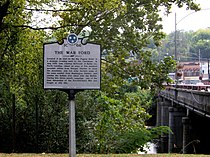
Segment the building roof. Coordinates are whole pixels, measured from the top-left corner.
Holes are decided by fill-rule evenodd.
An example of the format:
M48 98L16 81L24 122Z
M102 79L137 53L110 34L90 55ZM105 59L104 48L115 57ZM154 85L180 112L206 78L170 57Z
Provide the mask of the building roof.
M180 64L184 65L183 66L182 69L179 69L185 71L189 70L194 71L199 71L200 70L200 66L199 63L193 62L185 62Z

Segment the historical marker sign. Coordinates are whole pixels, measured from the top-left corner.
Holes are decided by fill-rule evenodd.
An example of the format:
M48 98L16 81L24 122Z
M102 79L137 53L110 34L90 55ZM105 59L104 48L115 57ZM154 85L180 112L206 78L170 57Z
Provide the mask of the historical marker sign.
M100 68L101 64L100 59L101 59L100 50L100 45L91 43L88 43L84 45L81 43L81 39L77 39L76 35L72 34L65 39L63 44L54 43L44 44L44 88L47 89L100 89L100 77L101 79L100 72Z

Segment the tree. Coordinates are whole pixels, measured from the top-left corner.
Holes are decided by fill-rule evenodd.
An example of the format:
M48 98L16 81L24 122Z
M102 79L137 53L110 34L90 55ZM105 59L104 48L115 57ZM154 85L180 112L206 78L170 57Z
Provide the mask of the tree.
M150 87L151 79L145 79L150 77L150 73L157 71L155 70L151 71L150 62L150 52L145 51L144 49L152 38L153 38L155 44L158 46L161 38L163 37L163 33L161 31L162 26L157 22L162 20L161 19L158 14L158 6L164 6L168 13L174 1L170 0L166 1L142 1L140 2L136 0L130 1L121 1L117 0L107 1L92 1L78 0L60 5L59 11L51 7L56 2L47 0L38 2L33 1L22 3L18 1L16 3L12 3L8 0L1 2L2 11L1 30L7 31L10 28L17 28L45 29L46 27L43 28L33 27L29 25L29 21L31 21L31 16L36 11L44 12L60 18L60 20L48 29L60 29L54 33L61 39L70 31L74 31L77 34L88 27L91 30L88 39L91 41L96 41L102 45L102 51L109 55L104 59L106 65L112 73L116 71L112 78L116 75L118 77L117 82L122 83L123 77L139 77L139 82L143 87L145 86ZM137 56L140 64L134 67L130 63L126 63L125 58L129 58L130 52L131 52ZM198 10L198 6L193 2L189 0L185 0L183 1L178 1L174 2L180 7L187 3L188 8ZM11 23L10 16L14 11L17 21L13 20ZM118 67L124 68L127 67L126 74L122 71L118 71ZM39 9L44 5L46 5L48 9ZM28 7L26 7L25 3L29 3ZM115 62L115 66L111 66L113 62ZM121 81L118 80L121 76Z
M139 151L139 149L143 150L143 147L147 142L159 137L161 133L168 133L169 129L166 127L161 127L148 130L145 125L145 121L152 116L147 113L147 109L151 106L152 98L149 91L145 90L140 90L137 88L135 92L130 92L129 86L121 88L121 93L115 93L113 98L106 96L104 92L86 91L77 95L77 128L77 134L78 140L77 144L78 148L78 153L128 153L135 152Z
M177 59L180 61L187 61L189 58L190 48L192 44L192 39L194 32L188 31L190 32L178 31L177 32L177 42L176 40L177 48ZM174 58L175 50L175 46L174 37L175 33L173 32L169 34L168 34L163 41L162 47L160 49L160 58L163 58L165 56L173 56Z
M199 50L200 52L200 57L203 58L209 58L210 56L209 51L210 53L210 29L201 29L195 32L193 37L192 40L192 45L190 49L191 55L193 57L198 59L199 57Z
M209 33L209 29L201 29L194 32L192 31L187 32L179 31L177 33L177 57L179 61L198 61L199 59L199 52L201 60L203 57L206 61L207 58L209 58ZM159 53L161 55L157 57L162 58L165 56L163 55L174 56L174 32L173 32L166 36L166 37L163 41L163 46L159 49Z

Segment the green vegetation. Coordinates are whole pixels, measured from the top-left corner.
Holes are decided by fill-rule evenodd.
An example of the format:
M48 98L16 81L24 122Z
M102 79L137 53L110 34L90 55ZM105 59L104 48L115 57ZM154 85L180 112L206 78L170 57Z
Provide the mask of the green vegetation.
M161 30L162 26L158 23L161 19L158 14L160 6L164 8L168 14L173 3L181 7L185 5L188 9L199 10L198 6L191 0L150 0L152 1L126 0L76 0L64 3L57 0L2 0L0 3L0 140L0 152L29 152L66 153L68 150L68 119L67 94L61 91L51 90L43 90L43 43L51 41L60 41L67 36L70 32L74 32L87 39L87 41L94 42L101 44L102 61L101 64L101 91L84 91L77 94L76 99L77 106L76 110L77 150L78 153L126 153L135 152L143 147L145 143L159 137L160 133L167 133L170 128L163 127L148 129L145 126L145 121L151 117L147 112L153 101L154 95L163 87L161 83L170 81L167 76L170 71L173 70L176 64L172 57L166 57L160 62L152 61L153 51L147 47L151 44L157 48L165 34ZM50 17L57 17L56 21L51 20ZM41 17L40 13L46 15Z
M193 31L185 32L181 31L177 31L177 56L178 60L183 61L198 61L199 59L207 61L208 58L210 58L210 52L209 54L210 48L210 28L205 28L207 29L201 29L194 32ZM159 49L160 55L159 57L162 58L167 55L169 56L173 56L174 54L174 42L170 42L174 40L174 32L173 32L166 36L167 37L163 40L163 44L161 48ZM158 56L156 56L156 59L158 59ZM154 49L156 50L155 46Z

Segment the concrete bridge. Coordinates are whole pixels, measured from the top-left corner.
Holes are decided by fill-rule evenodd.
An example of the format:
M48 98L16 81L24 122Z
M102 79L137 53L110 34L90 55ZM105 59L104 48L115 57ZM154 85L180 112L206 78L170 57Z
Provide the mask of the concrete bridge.
M157 110L156 125L159 126L169 126L172 131L167 135L162 135L160 140L159 149L158 149L160 153L175 153L210 154L210 91L209 93L210 86L197 86L177 85L176 87L172 86L167 86L165 90L161 91L158 98L157 106Z

